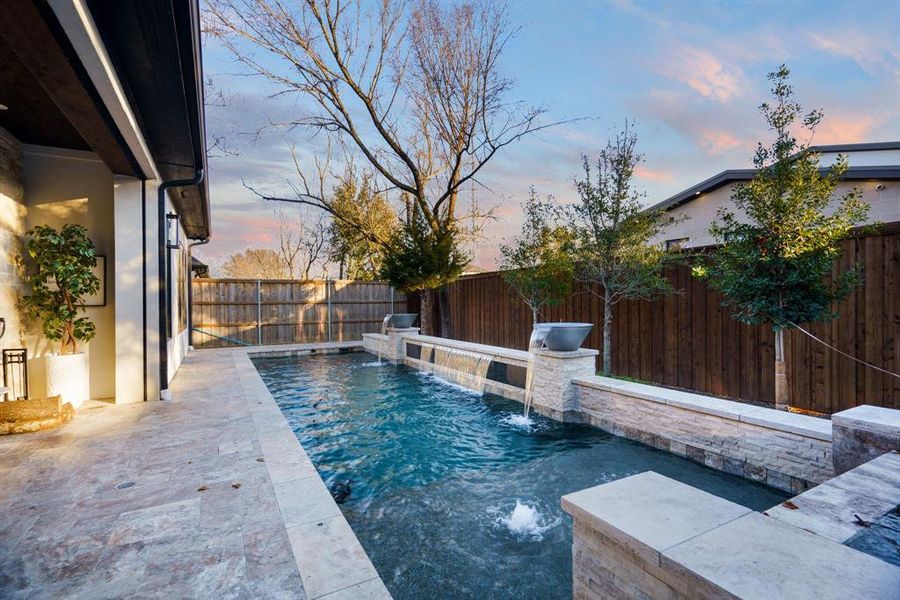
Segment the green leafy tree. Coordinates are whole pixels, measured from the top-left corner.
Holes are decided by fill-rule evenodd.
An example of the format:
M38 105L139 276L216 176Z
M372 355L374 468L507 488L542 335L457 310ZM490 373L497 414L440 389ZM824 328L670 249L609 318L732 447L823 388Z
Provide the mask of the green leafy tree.
M644 159L637 151L637 136L627 122L622 130L602 150L596 162L595 174L587 157L583 156L584 179L574 179L579 201L567 208L576 245L574 275L577 280L600 285L604 308L603 331L603 372L611 373L611 336L614 305L623 300L648 300L674 291L664 272L674 256L649 242L664 231L673 221L661 212L644 210L642 201L646 194L633 188L632 180L636 166Z
M519 234L508 244L501 244L498 265L503 279L521 298L531 311L533 324L538 322L540 310L544 307L557 305L571 294L572 272L567 250L568 235L566 230L554 224L552 207L538 199L533 187L523 207L524 221Z
M735 211L724 207L710 230L719 247L707 262L696 266L693 272L723 294L736 320L750 324L771 323L776 333L776 361L783 362L783 331L802 323L830 320L836 316L833 306L846 297L862 279L857 267L833 276L832 269L841 252L840 241L850 236L855 226L867 219L868 209L857 189L834 199L836 187L848 168L847 157L841 156L828 170L819 169L819 154L810 150L809 142L823 117L822 111L814 110L804 115L802 106L793 100L793 89L788 83L790 72L785 65L769 74L774 102L761 104L760 109L775 138L770 146L758 145L753 161L756 171L752 181L737 186L732 196ZM798 142L793 132L799 129L808 132L807 142Z
M464 253L456 242L456 233L452 230L444 233L436 232L427 226L425 217L418 209L418 205L412 202L407 202L407 217L405 226L396 231L391 241L389 250L384 256L380 276L404 292L427 292L421 294L422 302L421 312L423 325L428 322L432 313L434 293L427 293L459 277L470 261L470 257Z
M94 245L88 237L86 229L80 225L68 224L58 231L51 226L38 226L27 232L26 249L29 261L26 279L33 291L22 299L28 318L41 321L44 335L50 340L60 342L62 354L77 352L77 342L88 342L95 336L95 325L86 317L77 317L85 296L96 293L99 289L100 280L92 271L97 263Z
M396 212L385 196L374 189L374 178L366 173L359 180L348 173L336 187L331 204L335 214L329 229L332 260L340 265L340 277L359 280L372 280L379 276L385 252L385 246L393 237L400 226Z

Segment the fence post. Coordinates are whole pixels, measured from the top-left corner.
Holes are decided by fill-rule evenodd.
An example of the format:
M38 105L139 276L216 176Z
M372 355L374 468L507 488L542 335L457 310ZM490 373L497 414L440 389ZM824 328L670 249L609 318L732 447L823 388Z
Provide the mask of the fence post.
M326 278L325 283L325 290L327 305L327 333L329 342L333 341L332 334L332 306L330 288L331 280Z
M257 346L261 346L261 283L260 279L257 279L257 327L256 325L257 333Z

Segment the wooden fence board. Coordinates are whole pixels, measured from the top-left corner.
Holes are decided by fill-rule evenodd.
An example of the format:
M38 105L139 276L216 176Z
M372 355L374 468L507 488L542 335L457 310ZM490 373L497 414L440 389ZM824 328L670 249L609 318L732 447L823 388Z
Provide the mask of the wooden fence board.
M719 294L691 276L689 266L678 266L668 273L679 294L650 302L620 302L614 309L612 360L614 373L657 383L756 402L774 404L774 336L770 326L747 326L732 319ZM835 310L841 315L833 322L803 326L828 343L848 353L893 372L900 372L900 235L895 228L876 235L844 242L844 252L835 270L842 271L857 263L865 269L865 283ZM788 331L785 338L790 404L796 408L830 414L864 403L900 408L900 381L841 356L797 331ZM463 277L448 287L454 339L525 349L531 331L531 313L496 273L485 273ZM575 283L572 297L560 306L543 310L542 321L582 321L596 324L585 345L602 351L602 289ZM409 310L418 312L418 300L414 294L409 301Z
M193 285L192 323L195 328L216 335L255 345L259 341L265 345L329 341L328 318L330 302L331 310L331 341L359 340L363 333L379 332L384 317L387 313L406 311L407 298L384 282L314 281L195 279ZM194 331L194 345L199 348L231 346L236 344Z

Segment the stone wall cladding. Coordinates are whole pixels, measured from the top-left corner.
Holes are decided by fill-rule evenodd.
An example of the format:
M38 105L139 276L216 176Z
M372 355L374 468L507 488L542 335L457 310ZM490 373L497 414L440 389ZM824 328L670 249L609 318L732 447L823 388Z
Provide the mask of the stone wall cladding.
M785 491L800 493L828 479L833 475L831 442L686 409L662 403L576 384L577 410L586 417L589 423L607 431L687 458L724 472L759 481Z
M576 398L572 379L578 377L586 377L594 374L597 351L582 350L573 352L536 351L533 363L532 402L537 409L550 414L564 415L573 413L576 409Z
M23 169L23 158L21 145L17 139L0 126L0 214L4 215L0 223L0 253L3 257L0 261L0 316L6 320L6 333L0 341L0 348L19 347L22 324L17 306L20 296L25 293L25 286L17 273L15 256L21 251L21 237L25 229L26 208L24 204Z
M881 407L864 405L836 413L832 416L833 424L834 464L836 474L844 473L886 453L893 451L900 451L900 411Z

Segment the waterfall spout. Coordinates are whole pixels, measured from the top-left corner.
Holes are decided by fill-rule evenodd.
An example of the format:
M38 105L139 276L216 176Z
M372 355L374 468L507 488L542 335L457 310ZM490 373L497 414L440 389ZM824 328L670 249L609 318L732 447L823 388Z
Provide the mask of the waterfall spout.
M532 393L534 373L535 352L543 348L545 339L550 331L550 324L535 324L530 338L528 352L529 353L526 374L524 413L526 419L529 414L532 402Z
M382 344L387 344L387 327L390 325L392 316L391 314L387 314L384 319L382 325L381 330L381 334L383 338L377 346L377 351L376 351L378 363L380 365L382 361L381 357L382 353Z

